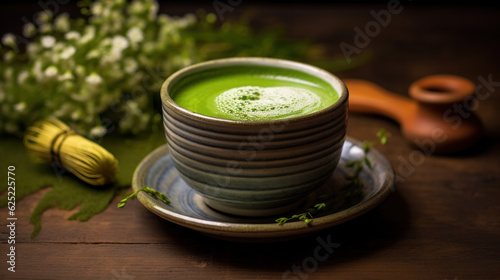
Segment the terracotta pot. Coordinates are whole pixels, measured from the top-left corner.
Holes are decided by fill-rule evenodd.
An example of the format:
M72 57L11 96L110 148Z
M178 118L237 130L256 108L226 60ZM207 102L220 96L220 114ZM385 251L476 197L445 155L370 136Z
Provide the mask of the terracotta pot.
M482 135L482 124L471 108L467 98L473 98L475 86L471 81L461 77L449 75L435 75L422 78L414 82L409 89L411 99L390 92L373 83L367 81L354 79L345 79L344 81L350 93L349 108L351 112L369 113L382 115L390 118L399 123L403 134L410 143L419 148L429 155L436 153L454 153L471 147Z

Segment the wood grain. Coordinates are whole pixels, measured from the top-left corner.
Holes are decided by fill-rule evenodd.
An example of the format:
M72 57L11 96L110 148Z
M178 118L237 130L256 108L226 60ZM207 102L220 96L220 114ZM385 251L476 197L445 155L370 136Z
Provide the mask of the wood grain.
M377 148L389 159L399 177L396 192L374 210L354 220L296 241L272 244L243 244L220 241L167 222L150 213L137 201L129 202L124 209L116 209L119 198L104 212L85 222L64 220L72 213L54 209L43 214L43 230L34 240L29 237L33 227L29 223L30 213L45 191L36 193L18 202L16 212L16 273L8 272L5 260L8 248L6 241L9 233L4 225L0 231L0 279L283 279L383 279L498 279L500 275L500 207L498 203L500 176L500 123L498 119L500 96L498 86L487 99L479 102L477 113L485 124L486 135L474 149L452 156L424 156L407 143L400 133L397 124L385 118L356 114L350 115L348 135L358 139L373 139L377 130L382 126L392 133L389 145ZM426 75L444 73L464 76L479 84L478 77L491 77L493 81L500 81L498 62L500 58L499 10L476 7L405 6L399 15L393 15L391 23L380 31L362 51L372 54L371 60L358 68L338 73L341 77L371 80L397 94L406 95L410 82ZM362 27L373 19L369 12L384 9L385 5L331 5L315 7L304 5L252 5L244 2L229 15L234 18L249 8L258 11L254 24L257 28L284 22L292 38L312 38L323 42L332 55L341 55L338 45L343 41L352 43L355 25ZM319 245L318 238L340 244L324 261L314 260L314 251ZM171 7L162 3L162 12L192 10L194 6ZM0 209L0 218L5 225L7 209Z

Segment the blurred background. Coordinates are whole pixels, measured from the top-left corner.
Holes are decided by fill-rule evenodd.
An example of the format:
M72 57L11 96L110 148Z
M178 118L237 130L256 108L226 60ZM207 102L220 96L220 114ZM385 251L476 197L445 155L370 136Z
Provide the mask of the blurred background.
M309 42L310 53L317 54L315 60L299 57L285 57L318 65L344 78L358 78L370 80L398 94L407 95L408 86L412 81L427 75L445 73L459 75L477 81L478 75L500 77L498 64L500 57L500 10L495 2L489 1L336 1L325 3L321 1L237 1L215 0L213 1L183 1L179 3L168 1L159 1L159 12L172 16L179 16L203 10L207 13L214 13L217 17L215 25L220 26L233 22L239 22L247 25L253 34L260 34L270 30L279 30L279 38L283 40L284 49L291 48L299 42ZM28 21L33 21L36 14L45 7L54 10L57 14L68 13L74 18L80 14L79 1L59 0L47 0L33 1L24 0L20 1L2 1L0 12L0 34L8 33L22 34L22 26ZM347 58L341 45L355 47L356 30L365 30L367 24L376 20L373 15L387 9L390 5L396 5L398 13L392 14L389 22L378 30L374 36L369 36L369 41ZM262 41L255 41L254 46L248 46L256 50L263 48ZM499 124L485 124L492 131L497 131ZM497 110L486 104L479 111ZM243 47L241 54L245 54Z
M216 31L232 24L237 32L214 38L211 32L204 38L219 43L237 44L226 56L252 54L275 55L317 65L343 78L365 79L402 96L408 96L408 87L415 80L432 74L451 74L463 76L482 88L482 98L475 109L485 128L485 137L473 150L463 154L447 156L433 155L413 166L411 172L402 168L416 153L400 133L398 124L385 118L356 114L349 114L348 135L359 140L372 139L381 127L392 133L389 145L378 147L404 181L396 184L397 191L376 210L348 223L331 229L334 241L343 244L328 261L320 265L313 279L331 279L331 274L343 279L498 279L499 215L498 195L500 142L500 66L500 10L494 1L335 1L278 1L216 0L212 1L159 1L159 13L180 17L188 13L213 13ZM132 277L155 271L160 279L167 275L177 279L185 279L196 274L201 279L235 279L239 276L254 279L276 279L292 266L308 259L317 245L316 237L295 244L296 253L292 255L287 244L264 252L261 246L247 245L229 246L173 225L153 216L138 203L131 204L126 212L111 207L95 223L81 224L68 222L66 211L55 212L35 241L28 236L32 228L27 219L42 193L38 193L18 206L20 217L25 217L25 228L19 238L26 243L25 251L19 254L30 269L25 272L52 276L52 271L70 273L77 271L109 278L113 276L109 271L118 271L125 266ZM36 14L45 7L58 14L67 13L73 18L80 15L79 1L61 0L7 0L0 3L0 33L22 34L24 24L34 20ZM397 11L382 23L380 17L389 10ZM152 256L156 257L144 266L136 263ZM128 159L132 169L136 163ZM151 95L158 96L157 91L151 91ZM64 249L70 255L60 254Z

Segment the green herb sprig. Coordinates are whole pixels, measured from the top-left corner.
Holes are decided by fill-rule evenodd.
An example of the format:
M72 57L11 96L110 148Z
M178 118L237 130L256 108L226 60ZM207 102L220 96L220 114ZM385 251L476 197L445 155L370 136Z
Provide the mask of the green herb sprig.
M306 210L306 212L294 215L288 218L286 217L282 217L275 220L279 225L282 225L288 222L288 221L295 220L295 219L303 221L307 224L308 224L312 221L313 217L313 215L317 213L320 210L327 206L326 205L325 203L317 203L312 207Z
M349 200L362 194L364 188L364 184L360 177L360 175L365 165L372 170L373 166L368 157L369 152L371 148L376 143L369 141L365 141L361 147L363 151L363 157L357 160L353 160L346 163L346 167L354 170L352 174L345 177L348 183L340 190L344 193L345 199ZM283 225L288 222L294 220L300 220L308 224L312 221L314 215L331 204L335 204L338 199L337 193L332 195L320 196L316 204L302 213L293 215L290 217L282 217L275 220L279 225ZM383 128L382 128L377 131L377 137L381 145L386 145L391 134Z
M386 145L388 141L388 139L391 135L391 133L386 130L387 129L382 128L378 130L376 135L382 145Z
M361 159L355 160L350 161L346 163L346 167L354 170L353 174L345 177L348 182L343 188L346 192L345 196L348 198L355 197L362 194L364 187L364 183L360 178L360 174L362 171L365 164L369 169L373 169L373 165L369 159L368 156L370 150L376 143L371 141L366 141L362 144L363 156ZM391 135L386 129L382 128L377 131L376 135L381 145L387 145L388 139Z
M143 186L143 187L123 197L120 201L117 207L119 208L123 208L128 200L131 199L135 199L140 191L143 191L155 198L159 199L165 203L168 204L172 203L170 201L165 194L159 192L149 187L145 186Z

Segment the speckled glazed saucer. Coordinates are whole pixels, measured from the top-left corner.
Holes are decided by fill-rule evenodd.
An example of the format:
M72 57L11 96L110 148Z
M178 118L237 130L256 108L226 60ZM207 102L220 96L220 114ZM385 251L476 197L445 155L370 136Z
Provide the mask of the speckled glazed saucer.
M240 241L258 242L259 241L268 242L295 238L339 224L359 216L375 207L381 202L393 191L394 179L394 172L390 164L384 156L374 149L370 150L368 158L373 165L371 169L365 166L360 176L364 189L356 189L345 187L349 184L344 178L352 173L351 169L345 166L348 161L361 159L363 152L359 142L347 136L338 167L330 179L314 193L309 196L303 204L292 211L278 216L255 218L242 217L225 214L209 208L198 194L185 183L174 166L166 145L161 146L150 154L137 166L133 177L132 186L135 191L145 185L165 194L172 201L169 205L142 192L138 196L139 201L150 211L167 220L217 238ZM286 217L303 212L326 195L329 197L326 208L318 212L309 224L302 221L291 221L283 225L279 225L275 222L275 218Z

